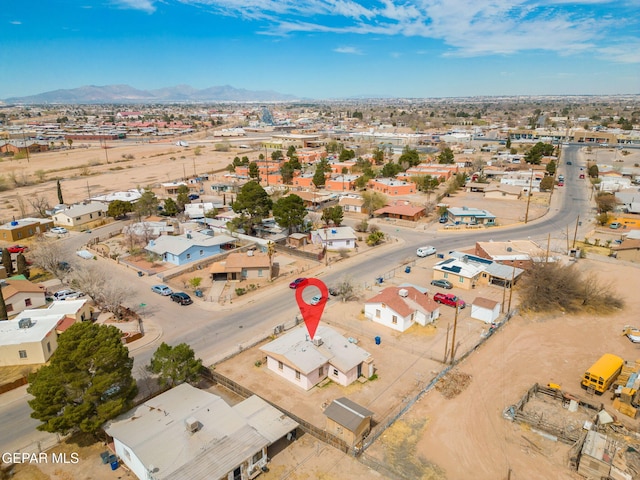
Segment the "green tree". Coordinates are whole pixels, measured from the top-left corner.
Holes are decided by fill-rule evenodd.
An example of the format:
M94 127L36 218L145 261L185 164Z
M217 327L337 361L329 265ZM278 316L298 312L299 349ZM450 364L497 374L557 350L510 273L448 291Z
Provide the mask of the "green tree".
M111 202L110 201L107 212L107 215L114 218L118 218L126 216L127 213L133 211L133 205L130 201L115 200Z
M546 167L546 172L550 174L549 175L553 176L555 174L556 170L556 164L554 160L550 160Z
M122 333L117 327L87 322L73 324L58 340L58 347L51 358L50 363L29 376L29 386L27 390L35 398L28 402L34 412L30 415L43 423L36 428L43 431L66 434L70 432L79 431L90 433L97 433L103 423L130 409L137 390L136 384L131 374L133 361L121 339Z
M372 217L374 211L379 209L383 207L387 204L387 198L384 194L377 192L367 191L362 194L362 198L363 202L362 208L368 212L370 217Z
M554 145L541 142L537 142L525 155L525 161L530 164L540 165L542 156L551 156L554 152Z
M176 202L171 198L167 198L164 202L164 210L165 214L169 216L173 216L177 215L180 211Z
M293 231L294 227L297 228L302 226L307 212L302 198L294 194L290 194L277 200L273 206L273 215L278 225L287 229L290 235Z
M331 223L332 217L331 213L331 209L329 206L328 208L324 208L322 211L321 219L323 223L327 226Z
M338 205L334 205L336 206L330 207L330 217L332 222L336 227L340 226L343 220L344 214L343 208Z
M376 148L373 152L373 158L376 165L382 165L384 162L385 157L384 154L384 150L383 150L378 147L376 147Z
M176 204L180 212L183 212L186 204L190 203L189 194L189 188L185 185L179 185L177 192Z
M283 158L283 154L281 150L275 150L275 151L271 153L271 158L274 162L278 162Z
M202 368L202 359L195 359L195 354L192 348L184 342L172 347L163 342L154 353L149 366L148 370L153 373L159 375L159 385L172 387L187 382L191 383L196 381Z
M16 260L17 274L25 276L28 280L30 276L30 271L28 267L27 261L23 253L19 253L17 256Z
M4 295L2 291L2 284L0 284L0 321L7 320L8 320L8 315L4 298Z
M148 187L143 191L140 199L135 203L135 212L139 217L148 216L156 213L159 202L154 192Z
M399 164L405 164L409 166L407 168L420 164L420 160L418 152L416 149L411 149L408 145L404 147L403 152L399 158L398 161Z
M544 177L543 177L540 183L540 190L543 191L548 191L552 189L554 180L552 176L546 176Z
M506 144L505 145L507 150L511 149L511 139L509 136L506 141Z
M290 145L287 150L287 157L291 158L294 155L296 155L296 148L294 145Z
M402 166L397 163L391 162L385 164L381 172L383 177L394 177L403 170Z
M588 173L589 177L594 178L598 178L599 176L599 170L597 165L595 164L593 165L591 165L588 169Z
M449 147L445 147L440 153L437 157L439 165L440 164L453 164L454 162L454 154L451 148Z
M60 204L64 204L63 196L61 186L60 180L58 179L56 183L57 185L57 195L59 203Z
M384 238L384 234L383 232L378 230L373 232L369 234L366 240L367 245L372 246L378 245L379 244L383 242Z
M344 149L340 152L339 157L339 161L342 162L348 161L356 157L355 152L356 151L349 149Z
M260 175L259 168L256 162L251 162L249 165L248 170L248 174L250 179L259 182L260 180Z
M11 255L6 247L2 249L2 264L4 267L7 276L12 276L14 272L13 264Z
M289 161L283 163L280 169L280 173L284 184L291 184L294 174L295 170L291 162Z
M312 180L313 184L317 187L321 187L325 185L326 181L325 174L331 170L327 160L323 159L317 163L315 172Z
M239 213L241 216L238 223L244 227L246 233L250 234L254 234L254 226L268 216L272 206L272 202L265 190L256 181L250 181L243 186L231 206L234 212Z

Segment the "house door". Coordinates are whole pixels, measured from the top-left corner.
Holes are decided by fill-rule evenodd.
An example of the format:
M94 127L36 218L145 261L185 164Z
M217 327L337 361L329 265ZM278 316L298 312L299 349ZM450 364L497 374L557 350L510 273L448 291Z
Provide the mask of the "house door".
M362 376L362 363L360 363L359 365L358 363L357 370L357 377L360 378L358 377Z
M242 480L241 469L240 465L239 467L236 468L233 473L233 479L236 480Z

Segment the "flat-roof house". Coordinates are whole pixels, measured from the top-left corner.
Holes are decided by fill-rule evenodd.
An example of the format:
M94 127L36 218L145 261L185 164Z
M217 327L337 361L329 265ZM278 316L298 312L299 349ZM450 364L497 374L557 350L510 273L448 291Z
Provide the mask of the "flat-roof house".
M53 216L54 225L68 227L73 227L83 225L106 217L107 205L100 203L92 203L88 204L84 204L74 205L64 210L56 212Z
M369 188L375 191L391 196L412 194L417 192L417 188L415 183L408 181L399 180L394 178L376 178L369 180L368 185Z
M249 480L257 476L268 464L268 447L297 428L298 424L257 396L252 396L233 406L228 405L221 397L184 383L149 400L131 410L124 415L108 423L104 431L113 439L116 454L140 480L174 480L217 479Z
M45 289L27 280L17 279L5 279L0 282L0 286L4 299L8 316L14 316L28 308L36 308L45 305L46 301L45 296Z
M284 379L305 390L309 390L327 377L339 385L346 386L352 383L361 376L370 377L373 373L373 359L370 354L350 341L328 326L319 325L313 340L309 338L306 328L302 326L294 329L260 348L266 355L268 369Z
M342 196L339 200L338 204L342 207L345 213L367 213L363 207L364 201L361 197L347 196Z
M476 242L475 249L475 255L501 264L508 265L524 269L529 269L537 262L543 262L547 260L555 261L554 257L547 258L546 252L536 243L530 240L514 240L503 242L494 241L486 242Z
M145 249L162 257L162 261L171 263L177 265L181 265L206 258L221 253L223 245L234 245L236 240L232 237L224 234L211 236L196 232L192 232L177 236L173 236L163 235L149 242Z
M0 226L0 239L4 241L11 242L17 241L43 233L49 230L53 227L53 221L48 218L24 218L19 220L15 220L6 223Z
M271 279L271 273L270 269L271 263L267 253L250 250L246 252L234 252L229 254L223 261L213 263L208 272L215 277L219 274L223 274L224 278L229 281L236 281L250 279Z
M315 244L321 244L329 250L339 250L343 249L350 250L354 249L356 246L357 235L351 227L345 226L340 227L328 227L312 231L311 232L311 241Z
M488 226L495 225L495 221L496 217L487 210L480 209L463 206L464 207L449 207L447 210L448 221L455 224L480 225L486 225Z
M330 405L323 411L326 418L326 431L342 439L349 445L358 447L366 436L370 431L373 412L352 401L345 397L341 397L332 401Z
M387 287L371 298L365 301L364 312L365 317L375 322L401 332L405 331L415 323L424 326L435 321L440 315L439 305L425 293L421 292L414 287L404 286L402 287Z
M522 192L522 188L518 186L512 185L507 185L502 183L500 184L493 184L489 185L484 188L484 197L487 198L505 199L512 200L518 200L521 196Z
M396 202L374 211L374 215L382 217L399 219L411 221L417 221L425 215L426 211L425 207L412 205L408 202Z
M4 321L0 322L0 366L41 364L46 363L57 348L57 338L56 327L63 316L55 314L42 316L35 319L25 318Z
M469 289L474 288L479 282L481 274L486 270L487 265L492 262L489 261L484 265L469 262L464 259L449 258L439 262L433 266L433 279L444 279L449 281L455 286L460 288Z

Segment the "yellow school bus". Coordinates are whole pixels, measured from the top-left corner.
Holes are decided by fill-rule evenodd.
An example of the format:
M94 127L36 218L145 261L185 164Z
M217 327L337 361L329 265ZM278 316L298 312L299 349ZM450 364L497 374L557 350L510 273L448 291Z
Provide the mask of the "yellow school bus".
M584 389L593 389L598 394L604 393L612 384L621 372L624 362L622 358L612 354L604 354L601 358L592 365L584 374L581 384Z

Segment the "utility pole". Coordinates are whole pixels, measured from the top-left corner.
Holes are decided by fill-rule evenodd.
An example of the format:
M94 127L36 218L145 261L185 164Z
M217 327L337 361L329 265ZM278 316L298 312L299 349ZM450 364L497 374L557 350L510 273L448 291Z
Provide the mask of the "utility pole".
M578 227L580 222L579 221L580 217L578 216L576 220L576 224L574 232L574 236L573 241L572 248L575 248L577 233Z
M512 310L511 309L511 305L513 289L514 282L515 276L515 267L511 267L513 268L512 273L512 278L510 286L509 298L508 305L508 311Z
M23 141L27 158L27 162L30 163L29 147L28 147L25 136L24 128L22 128L22 133Z
M550 233L548 234L547 245L546 254L545 263L548 263L549 259L550 243Z
M457 328L457 322L458 318L459 306L457 302L456 301L455 311L454 322L452 338L451 349L451 364L455 363L454 362L455 354L455 343Z
M525 217L524 223L526 224L528 221L529 208L530 204L530 200L532 195L532 190L531 192L532 186L533 176L534 172L532 167L530 171L531 172L529 185L527 203Z
M449 333L451 327L449 323L447 326L446 334L445 347L443 362L444 363L446 364L448 355Z

